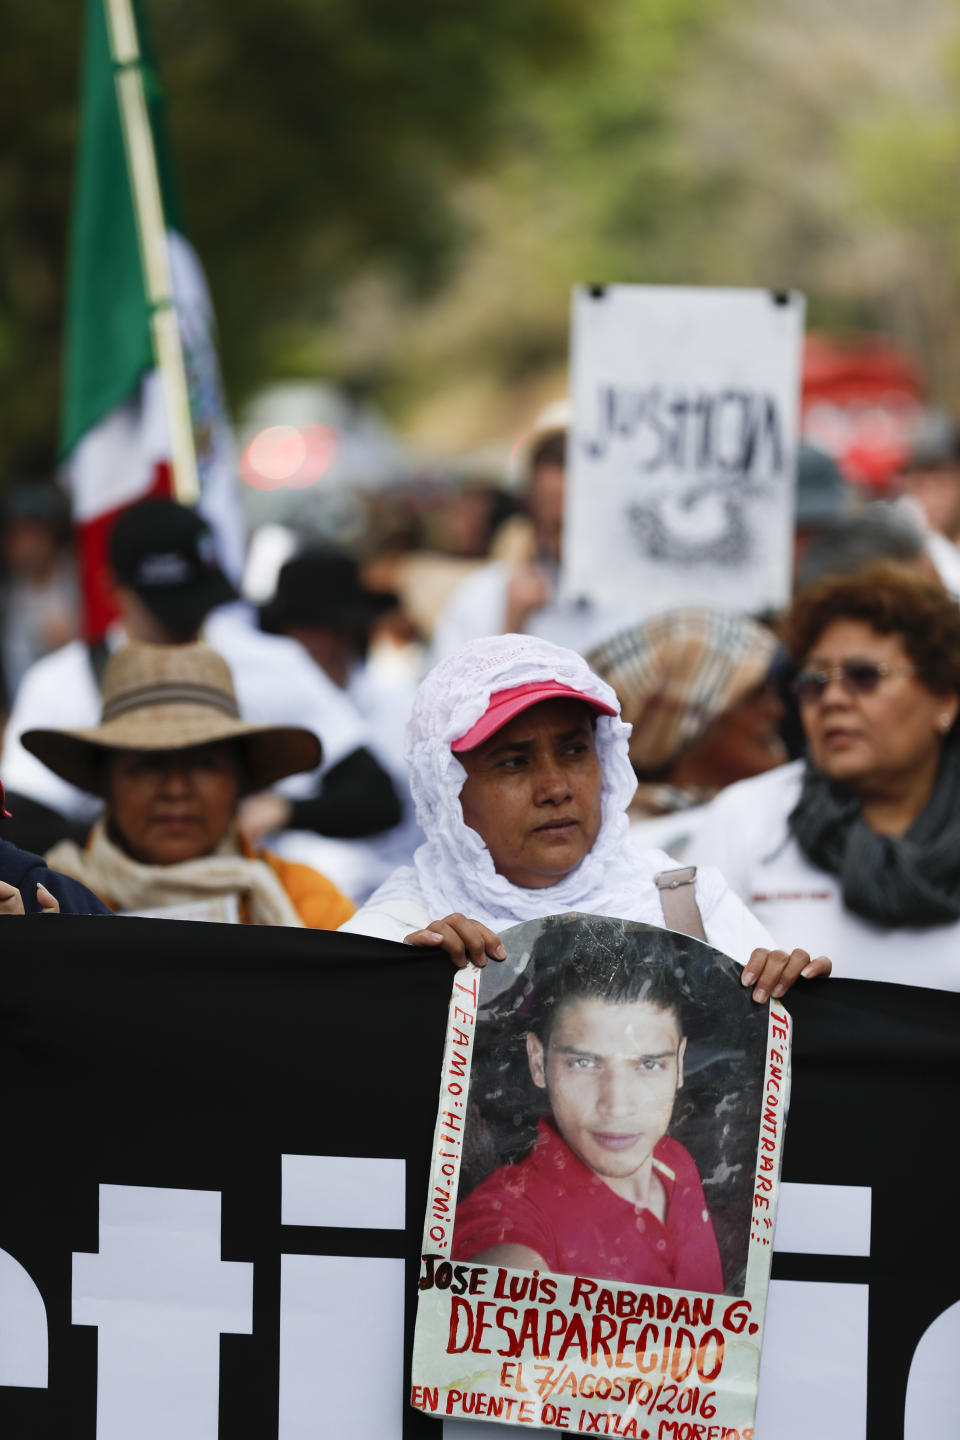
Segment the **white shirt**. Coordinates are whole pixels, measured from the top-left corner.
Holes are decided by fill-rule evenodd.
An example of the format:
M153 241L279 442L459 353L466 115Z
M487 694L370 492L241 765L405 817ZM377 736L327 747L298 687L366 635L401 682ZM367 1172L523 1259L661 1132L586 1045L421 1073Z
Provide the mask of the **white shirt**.
M389 899L379 899L376 894L346 922L339 928L343 931L402 942L407 935L445 916L430 913L416 882L416 873L411 870L409 890L401 896L394 889ZM771 937L760 923L728 887L704 919L704 926L709 944L744 965L755 948L774 948ZM659 856L656 868L660 868L664 856Z
M688 864L687 857L694 847L695 838L709 808L705 803L661 815L642 817L630 816L630 838L647 847L661 849L682 865Z
M932 528L922 505L910 495L902 495L894 502L896 507L908 515L923 533L926 551L947 591L956 599L960 598L960 548L946 536Z
M726 788L707 809L697 834L683 857L687 863L719 865L732 888L784 947L801 947L814 956L826 953L833 962L834 977L892 982L948 990L960 990L960 921L931 927L886 929L853 913L845 907L837 877L811 864L790 831L786 820L799 799L804 761L798 761Z
M241 717L253 723L302 726L314 732L323 744L323 759L318 771L283 782L283 792L295 798L314 793L317 777L370 740L369 729L349 699L292 639L260 633L235 606L212 612L204 626L203 639L223 656L232 671ZM0 764L0 775L6 788L29 797L78 822L92 821L102 806L100 801L62 780L22 747L20 736L29 729L82 729L98 725L101 712L101 697L86 644L76 640L36 662L25 674L7 725ZM124 643L123 631L112 632L108 642L112 650Z

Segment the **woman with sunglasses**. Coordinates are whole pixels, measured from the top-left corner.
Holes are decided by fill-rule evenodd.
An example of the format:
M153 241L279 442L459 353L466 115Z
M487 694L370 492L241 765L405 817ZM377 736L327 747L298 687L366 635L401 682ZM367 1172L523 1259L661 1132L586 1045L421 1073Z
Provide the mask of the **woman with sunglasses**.
M829 951L838 975L960 990L960 749L955 730L960 704L960 609L936 582L889 563L872 566L855 576L826 578L798 597L787 621L786 640L799 668L794 683L807 744L807 758L728 788L710 807L690 859L721 865L728 882L774 935L787 933L812 952Z

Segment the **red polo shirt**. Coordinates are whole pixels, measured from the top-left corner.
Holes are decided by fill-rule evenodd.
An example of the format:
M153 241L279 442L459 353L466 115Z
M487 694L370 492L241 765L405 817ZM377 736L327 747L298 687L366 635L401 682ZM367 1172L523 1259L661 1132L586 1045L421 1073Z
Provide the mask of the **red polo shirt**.
M550 1271L642 1285L714 1293L723 1292L723 1276L718 1248L695 1162L682 1144L665 1136L654 1149L653 1164L667 1194L667 1214L663 1223L650 1210L623 1199L577 1157L548 1120L541 1120L536 1145L521 1163L500 1167L458 1204L453 1239L453 1258L466 1262L493 1245L512 1244L527 1246L541 1255Z

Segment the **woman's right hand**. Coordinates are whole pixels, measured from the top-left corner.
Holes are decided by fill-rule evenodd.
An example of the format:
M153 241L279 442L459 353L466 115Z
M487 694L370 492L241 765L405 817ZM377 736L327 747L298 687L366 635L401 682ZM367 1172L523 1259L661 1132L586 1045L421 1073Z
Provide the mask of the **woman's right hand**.
M284 797L272 792L262 792L247 797L241 801L238 811L238 826L241 836L254 849L258 847L266 835L288 828L291 815L291 803Z
M411 933L405 937L404 944L445 950L458 968L462 968L471 962L481 968L486 964L488 957L497 960L506 958L505 948L497 935L478 921L471 920L459 913L454 913L442 919L432 922L425 928Z
M532 612L545 606L551 598L551 586L542 571L534 562L516 566L508 582L506 597L506 610L505 627L506 633L522 632L526 622Z

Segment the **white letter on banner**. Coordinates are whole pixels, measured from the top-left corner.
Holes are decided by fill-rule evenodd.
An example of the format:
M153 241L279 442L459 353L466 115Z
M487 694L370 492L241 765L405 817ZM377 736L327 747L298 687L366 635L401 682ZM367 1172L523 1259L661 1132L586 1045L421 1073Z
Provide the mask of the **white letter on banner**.
M862 1440L866 1435L868 1360L868 1285L774 1280L770 1286L764 1327L755 1433L785 1440ZM786 1183L780 1185L774 1251L821 1255L868 1256L870 1252L870 1188Z
M278 1440L316 1440L319 1435L337 1436L337 1440L402 1440L404 1405L403 1386L404 1264L401 1259L283 1254L281 1260L280 1381ZM283 1156L281 1216L283 1224L354 1229L403 1229L405 1214L405 1161L358 1157L298 1156Z
M46 1388L48 1383L48 1332L45 1305L41 1294L32 1278L20 1263L0 1248L0 1386L28 1388Z
M168 1440L175 1435L192 1440L218 1440L221 1333L252 1333L253 1264L221 1260L221 1194L216 1191L101 1185L100 1191L99 1253L73 1256L73 1324L98 1326L97 1440Z
M949 1307L926 1329L914 1354L909 1373L906 1395L903 1440L955 1440L960 1410L960 1373L957 1366L957 1356L960 1351L960 1301Z

